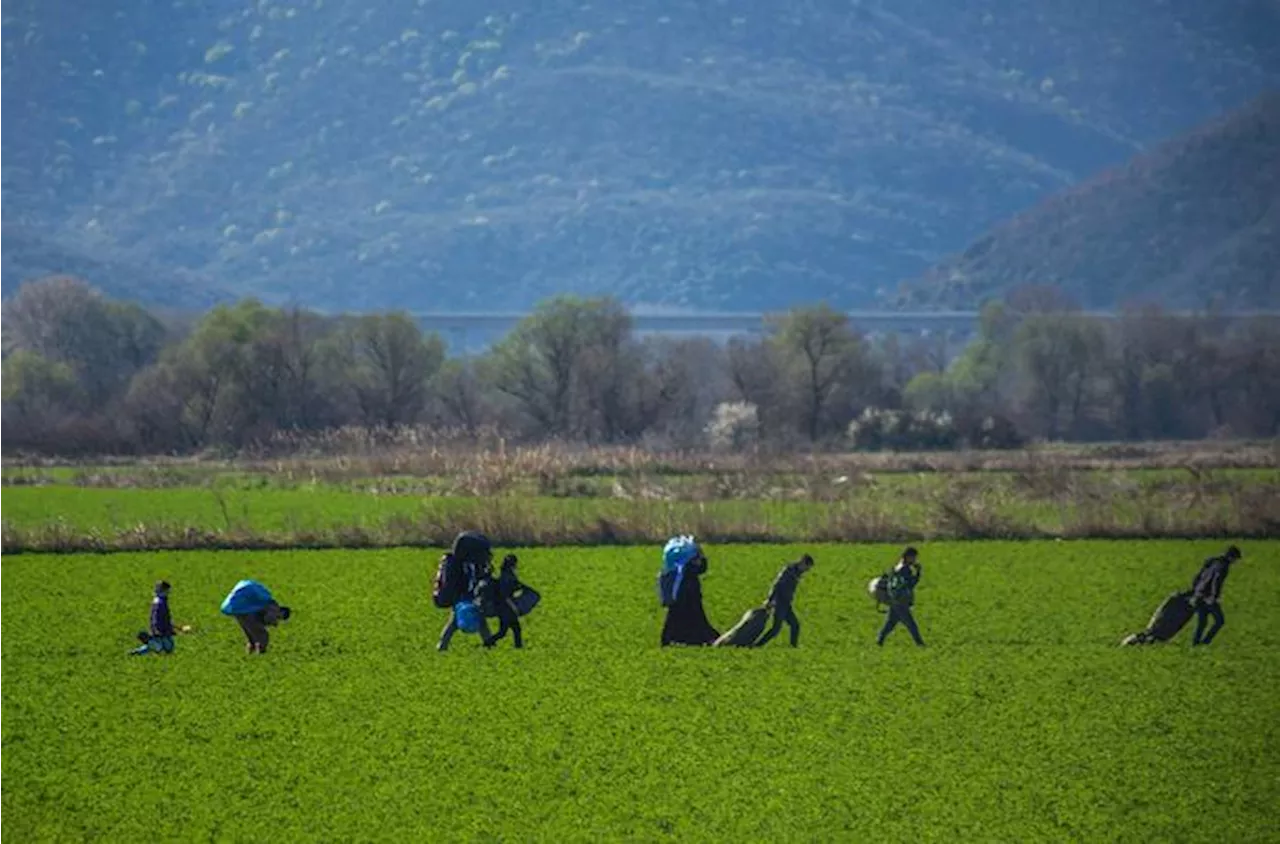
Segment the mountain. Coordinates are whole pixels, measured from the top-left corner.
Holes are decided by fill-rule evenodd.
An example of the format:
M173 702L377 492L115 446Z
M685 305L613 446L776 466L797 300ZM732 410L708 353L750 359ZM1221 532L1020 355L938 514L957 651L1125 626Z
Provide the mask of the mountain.
M76 246L66 244L20 224L5 223L0 231L3 247L0 273L6 281L11 280L27 280L56 275L68 275L92 281L100 288L126 298L147 302L152 305L183 310L190 309L204 310L218 303L232 301L235 297L215 281L180 267L156 265L113 256L110 249L97 249L94 255Z
M1173 307L1200 308L1214 301L1227 308L1280 310L1280 92L1272 92L1226 118L1173 141L1047 201L991 231L960 254L940 263L904 290L899 304L918 307L968 307L1023 283L1055 284L1087 307L1105 309L1133 301L1157 302Z
M787 4L742 0L574 0L132 0L128 3L9 0L3 22L3 202L7 296L32 262L7 240L11 224L78 259L176 274L193 285L158 285L173 298L249 295L336 310L523 308L556 292L608 293L630 303L703 308L777 308L823 297L838 306L867 306L999 221L1143 149L1280 85L1280 13L1272 0L1142 0L1090 5L1068 0L807 0ZM150 297L157 290L124 272L91 279L115 295Z

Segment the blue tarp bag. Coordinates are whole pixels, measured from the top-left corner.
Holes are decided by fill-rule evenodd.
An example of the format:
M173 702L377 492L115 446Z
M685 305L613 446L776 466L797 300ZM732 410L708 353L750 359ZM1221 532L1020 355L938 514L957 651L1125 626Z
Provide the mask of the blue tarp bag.
M252 580L241 580L233 588L221 605L221 612L226 615L243 615L263 611L273 599L269 590L259 582Z
M656 586L661 605L665 607L672 607L677 599L684 576L685 565L700 554L700 549L694 537L685 535L671 538L663 548L663 564L657 578Z
M473 601L461 601L454 605L454 612L457 628L466 633L475 633L479 631L483 622L483 616L479 607Z

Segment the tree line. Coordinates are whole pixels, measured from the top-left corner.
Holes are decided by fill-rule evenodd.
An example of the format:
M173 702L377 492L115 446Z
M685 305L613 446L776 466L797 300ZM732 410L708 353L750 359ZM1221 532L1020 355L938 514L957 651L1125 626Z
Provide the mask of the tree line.
M1027 287L984 307L975 334L961 349L939 334L865 336L825 304L769 316L764 333L719 343L704 337L638 336L623 305L614 299L562 297L545 302L484 354L451 357L439 335L425 334L405 312L328 316L299 308L272 308L250 298L189 319L154 313L139 305L112 300L77 278L55 277L28 283L3 307L3 447L12 451L63 455L188 453L261 447L284 434L303 435L349 426L383 430L420 425L447 427L472 435L496 430L513 439L639 445L670 449L749 448L911 449L1015 446L1029 439L1109 440L1190 439L1213 436L1270 437L1280 434L1280 332L1273 318L1226 320L1210 311L1192 316L1168 314L1156 306L1134 306L1111 319L1086 316L1053 288Z

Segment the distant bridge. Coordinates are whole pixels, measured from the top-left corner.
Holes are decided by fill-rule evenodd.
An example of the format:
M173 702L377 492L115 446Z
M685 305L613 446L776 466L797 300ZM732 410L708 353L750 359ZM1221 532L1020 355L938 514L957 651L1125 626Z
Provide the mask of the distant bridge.
M632 313L631 318L636 333L728 335L759 334L765 331L769 314L762 312L738 312L709 311L692 313ZM867 333L910 332L941 332L968 333L976 329L978 311L914 312L874 311L850 311L845 313L853 327ZM487 342L510 331L519 322L529 316L529 312L493 311L489 312L418 312L410 314L425 331L435 331L448 338L455 349L468 348L470 339L479 335Z
M707 311L684 313L631 312L632 323L637 333L724 335L747 335L764 333L770 312ZM960 339L976 331L980 314L976 311L888 311L857 310L844 312L853 328L869 334L900 333L941 333ZM459 351L471 348L474 340L479 339L482 346L507 333L532 312L524 311L490 311L486 312L412 312L412 316L424 330L436 332L449 339L452 349ZM1229 320L1258 316L1277 317L1280 311L1217 313L1218 318ZM1078 312L1082 316L1113 319L1120 314L1110 311ZM1193 312L1171 311L1168 316L1189 316Z

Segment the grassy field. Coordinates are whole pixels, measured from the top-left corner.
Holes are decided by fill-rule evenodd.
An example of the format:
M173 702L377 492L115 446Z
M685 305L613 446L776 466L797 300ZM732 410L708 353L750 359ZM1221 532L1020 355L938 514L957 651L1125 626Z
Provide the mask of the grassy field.
M819 562L800 590L801 648L659 650L660 613L653 591L654 547L522 551L523 577L544 592L544 604L526 620L527 649L484 651L468 636L443 656L432 649L445 614L429 606L433 555L416 550L227 552L8 556L4 566L3 831L18 841L196 839L455 840L1275 841L1280 819L1280 610L1280 541L1242 541L1245 557L1225 587L1227 625L1211 648L1190 650L1185 631L1172 646L1118 649L1121 636L1140 628L1164 594L1186 585L1201 559L1223 543L1201 541L924 543L917 615L930 647L918 651L900 630L882 650L872 644L880 618L862 591L866 580L892 563L897 548L868 545L805 546ZM710 546L712 569L705 582L709 616L723 630L763 596L778 566L800 546ZM246 657L238 628L216 610L228 587L245 575L264 579L295 612L263 658ZM175 620L195 626L172 657L127 658L132 633L145 624L151 582L172 580Z
M1173 470L905 473L850 476L674 476L640 481L622 476L577 479L586 488L573 495L519 494L513 487L493 496L424 494L419 487L440 480L394 477L346 481L289 482L285 477L230 472L207 477L203 485L150 485L145 475L126 475L128 484L112 485L122 476L113 470L80 478L49 476L37 484L13 469L3 493L3 551L250 547L382 547L437 544L446 541L459 521L478 526L502 542L530 545L656 542L680 529L717 541L850 541L955 538L1273 536L1280 532L1280 470L1257 468L1200 472Z

